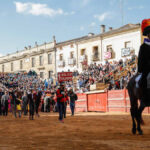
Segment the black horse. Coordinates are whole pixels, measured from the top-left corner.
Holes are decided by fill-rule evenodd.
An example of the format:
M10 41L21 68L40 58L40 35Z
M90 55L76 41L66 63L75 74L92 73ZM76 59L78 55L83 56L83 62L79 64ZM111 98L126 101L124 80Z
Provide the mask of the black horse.
M130 103L131 107L130 110L133 124L132 131L133 135L134 133L135 135L137 130L139 134L142 135L143 133L142 129L141 128L141 124L145 122L143 121L142 117L142 113L145 107L149 106L149 105L144 103L142 99L142 93L140 88L136 88L136 83L135 78L138 76L136 75L132 77L129 82L127 86L128 91L130 99Z

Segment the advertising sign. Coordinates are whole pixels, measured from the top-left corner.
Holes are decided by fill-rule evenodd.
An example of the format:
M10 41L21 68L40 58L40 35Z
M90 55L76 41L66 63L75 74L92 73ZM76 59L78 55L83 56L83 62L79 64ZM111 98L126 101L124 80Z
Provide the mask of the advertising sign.
M130 48L122 48L121 51L121 55L122 57L129 56L131 53Z
M111 52L104 52L104 59L110 59L112 56Z
M72 81L73 73L71 72L58 72L58 80L59 82L68 81Z

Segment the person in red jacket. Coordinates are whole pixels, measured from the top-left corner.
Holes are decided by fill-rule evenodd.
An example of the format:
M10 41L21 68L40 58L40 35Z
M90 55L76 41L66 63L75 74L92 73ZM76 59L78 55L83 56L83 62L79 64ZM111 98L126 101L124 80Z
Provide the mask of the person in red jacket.
M69 99L67 89L63 90L65 91L65 97L63 98L64 106L64 110L63 114L64 118L66 118L66 114L67 104L69 103Z
M63 122L63 117L67 117L65 116L66 110L66 103L68 99L68 96L64 86L64 83L60 83L60 88L57 89L56 93L57 99L57 103L59 114L59 118L60 122L62 122L63 124L64 120Z

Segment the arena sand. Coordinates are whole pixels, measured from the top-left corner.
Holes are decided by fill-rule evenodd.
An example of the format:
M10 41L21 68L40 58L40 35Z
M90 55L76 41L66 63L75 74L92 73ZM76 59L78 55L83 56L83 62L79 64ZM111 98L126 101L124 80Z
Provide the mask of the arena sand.
M129 114L123 114L97 113L82 113L78 114L73 117L70 116L70 114L67 114L67 118L65 119L65 123L60 123L58 120L58 113L41 113L41 117L35 117L35 120L28 120L28 117L24 117L15 119L11 114L7 117L0 116L0 150L150 150L150 116L145 114L143 118L144 118L146 125L142 126L144 133L142 136L138 135L131 135L131 118Z

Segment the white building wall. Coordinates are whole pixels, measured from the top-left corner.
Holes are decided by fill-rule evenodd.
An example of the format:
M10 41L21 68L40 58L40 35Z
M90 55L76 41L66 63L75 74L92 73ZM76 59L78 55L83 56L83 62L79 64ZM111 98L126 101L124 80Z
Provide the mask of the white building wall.
M75 43L74 44L70 44L63 46L62 46L61 50L60 47L57 48L56 53L56 60L57 72L63 72L61 71L67 72L68 70L73 71L77 70L77 60L76 61L75 65L70 65L69 66L68 61L70 57L70 53L73 52L74 52L74 58L77 59L77 52L77 47ZM60 54L63 54L63 59L65 64L64 67L60 67L59 64L60 58ZM72 47L70 46L73 45Z
M49 71L53 71L53 75L55 75L55 53L54 49L55 45L55 42L52 42L48 43L36 46L37 47L31 47L29 50L29 47L26 49L19 51L15 53L12 53L8 55L1 57L0 56L0 61L3 61L5 59L10 61L3 62L5 63L0 63L0 72L2 72L2 67L4 64L4 71L7 72L13 72L24 71L24 70L28 72L30 70L35 70L39 76L40 72L43 72L44 74L44 78L48 78L49 72ZM52 64L48 64L48 54L51 53L52 55ZM39 56L43 56L43 64L41 67L39 64ZM33 56L35 59L35 67L32 67L32 60ZM21 59L23 62L23 67L24 68L20 69L20 63ZM13 71L11 71L11 63L13 63ZM41 54L37 53L37 54L33 52L41 52ZM13 57L13 60L9 60L10 59L12 59ZM24 56L21 58L20 56ZM46 51L50 50L49 51L49 52ZM26 56L23 55L26 54L28 55L24 55Z
M135 54L138 55L139 48L141 44L141 35L140 31L137 31L133 32L133 31L129 33L126 33L110 37L111 38L106 38L102 41L102 45L103 53L103 55L105 51L106 53L106 49L108 45L112 45L112 48L115 53L115 58L113 59L109 59L112 60L118 60L128 58L130 58L130 56L128 57L121 57L121 49L124 48L125 48L125 42L130 41L131 41L131 47L135 50ZM103 56L103 62L104 60L104 54Z
M85 53L87 56L87 58L88 62L87 62L89 66L91 63L97 62L95 63L100 63L101 57L101 42L100 37L99 39L92 41L90 41L90 40L83 43L79 43L78 46L78 56L79 54L78 61L79 66L78 71L81 72L82 70L82 65L80 61L81 54L81 50L84 49L85 49ZM93 47L96 47L94 46L98 46L99 55L98 58L99 56L99 61L94 61L92 60L93 52Z

